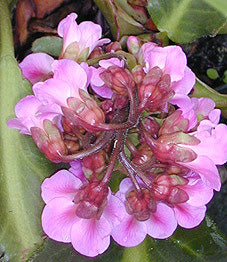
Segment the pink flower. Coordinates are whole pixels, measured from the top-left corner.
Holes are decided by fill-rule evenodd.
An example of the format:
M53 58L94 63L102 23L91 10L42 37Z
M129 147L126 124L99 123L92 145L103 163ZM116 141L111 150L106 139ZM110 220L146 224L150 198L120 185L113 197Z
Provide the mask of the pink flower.
M193 109L195 112L199 121L206 119L209 119L212 123L217 124L218 124L220 119L221 111L220 109L215 109L215 103L212 99L203 97L205 98L191 98L191 101L193 105Z
M129 178L125 178L121 183L118 191L116 195L121 201L125 203L126 207L123 219L120 224L115 227L114 228L111 234L115 241L119 244L126 247L132 247L137 245L141 243L145 238L147 234L154 238L163 239L168 237L172 235L175 230L177 226L177 222L175 218L173 210L170 207L163 203L159 202L157 204L153 203L151 198L150 203L146 206L147 197L149 197L147 192L145 188L142 201L137 200L138 205L133 206L135 195L133 189L133 184ZM130 204L130 199L132 200ZM135 210L131 209L135 208Z
M54 59L50 56L44 53L35 53L27 56L24 59L19 65L19 66L22 71L23 76L29 80L32 84L34 84L40 81L43 81L50 77L52 71L52 67L51 66L54 61Z
M216 190L219 191L221 186L220 177L216 165L220 165L224 164L227 160L227 135L226 137L227 130L227 126L223 124L214 125L211 121L207 120L203 120L199 125L196 132L194 132L194 137L199 138L200 143L196 145L183 145L186 147L196 153L197 157L193 161L184 163L178 163L194 171L200 175L202 179L207 185Z
M57 241L67 243L71 242L75 250L84 255L93 257L104 252L108 247L110 243L110 235L113 227L120 223L123 213L123 205L119 199L111 194L110 189L108 194L108 188L97 191L98 187L92 187L92 185L83 185L80 179L71 173L65 170L61 170L53 175L52 177L45 179L42 185L42 197L46 204L42 214L42 226L45 233L51 238ZM97 199L101 199L101 205L98 205ZM96 194L94 198L90 196L95 193ZM84 193L86 201L83 199Z
M99 75L106 69L110 67L116 65L114 66L124 67L124 62L122 59L121 61L117 58L109 58L111 59L104 60L100 60L99 63L99 68L91 67L92 70L91 87L95 93L104 98L112 98L113 92L104 82L100 77Z
M152 181L152 185L151 194L153 198L157 201L164 201L173 208L175 215L177 221L179 225L185 228L192 228L199 225L205 217L206 207L205 205L210 201L213 195L213 189L205 185L201 179L200 176L193 172L189 171L182 175L172 175L162 174L158 176Z
M138 54L139 63L144 66L144 70L147 74L153 67L159 67L165 75L169 75L171 79L172 90L175 92L174 96L170 99L170 103L178 105L180 107L186 103L190 103L190 99L187 95L193 87L195 83L195 75L186 64L186 56L182 50L179 46L174 46L160 47L154 43L145 43L141 48Z
M45 108L38 98L33 95L30 95L23 98L16 104L15 109L15 113L17 118L14 118L7 121L7 123L8 127L16 129L19 129L21 134L31 135L31 130L30 132L31 127L37 127L43 129L43 120L46 119L53 120L57 115L55 112L54 114L49 106L45 113Z
M36 83L33 87L33 91L36 97L45 105L50 105L55 104L55 113L61 113L61 106L67 106L67 99L70 97L80 98L79 93L79 89L87 90L87 75L85 71L79 64L72 60L66 59L62 59L60 60L56 60L52 65L53 74L53 78L47 80L43 82Z
M185 130L175 129L177 125L171 129L169 133L165 131L167 125L164 121L163 127L160 132L160 136L157 140L153 139L151 135L146 136L146 141L153 150L154 154L159 161L166 162L173 164L174 163L186 167L200 175L201 178L207 186L219 191L221 186L220 178L216 165L220 165L225 163L227 159L227 139L226 135L227 131L227 126L223 124L219 124L217 125L208 120L202 120L200 123L196 131L188 133L181 132ZM173 113L176 115L178 111ZM169 117L165 120L168 121Z
M73 47L77 53L76 58L82 57L87 58L96 46L101 46L111 41L108 39L103 39L99 40L102 35L102 30L101 26L90 21L83 22L78 25L75 20L77 17L77 13L72 13L59 22L58 28L58 32L59 36L63 38L63 42L62 55L64 58L64 53L67 52L67 48Z

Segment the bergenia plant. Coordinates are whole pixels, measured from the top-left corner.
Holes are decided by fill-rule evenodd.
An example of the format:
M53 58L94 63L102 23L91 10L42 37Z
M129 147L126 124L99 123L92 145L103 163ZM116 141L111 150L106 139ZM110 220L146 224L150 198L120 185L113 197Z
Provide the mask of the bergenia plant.
M178 226L188 229L196 227L202 222L205 216L207 203L212 199L214 192L220 190L221 182L217 167L227 162L227 126L219 121L221 112L210 98L190 98L189 95L195 84L195 75L187 65L187 58L181 47L174 45L164 46L150 41L140 40L134 36L129 36L124 51L119 43L103 37L100 25L87 21L77 24L77 14L71 13L59 23L57 31L64 43L58 60L45 53L29 54L19 65L23 75L31 82L33 93L21 99L15 106L15 117L7 121L8 128L18 129L22 135L30 135L41 152L53 163L66 163L65 167L44 180L41 186L41 196L45 204L40 220L44 233L53 240L65 243L71 243L74 249L85 256L93 257L103 253L109 246L111 237L122 247L133 247L139 245L148 236L155 239L165 239L171 237ZM116 191L112 189L111 183L120 172L123 176Z

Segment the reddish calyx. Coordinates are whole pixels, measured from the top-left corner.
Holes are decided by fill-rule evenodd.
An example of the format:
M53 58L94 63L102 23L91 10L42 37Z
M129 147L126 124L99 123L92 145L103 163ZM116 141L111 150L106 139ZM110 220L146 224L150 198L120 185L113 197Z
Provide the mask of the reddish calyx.
M134 190L130 191L126 197L126 203L125 201L126 210L130 215L134 215L135 218L139 221L145 221L149 219L151 213L156 211L156 203L153 198L152 198L148 189L144 188L143 187L139 193Z

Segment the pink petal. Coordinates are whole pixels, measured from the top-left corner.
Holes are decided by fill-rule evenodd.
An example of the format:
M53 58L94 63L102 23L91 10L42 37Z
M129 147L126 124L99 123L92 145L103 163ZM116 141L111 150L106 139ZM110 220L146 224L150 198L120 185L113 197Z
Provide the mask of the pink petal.
M41 196L45 203L47 203L51 200L55 198L62 197L66 198L70 200L73 200L75 194L78 188L79 189L82 185L82 183L80 179L76 177L68 171L66 170L60 170L49 178L45 179L41 186Z
M215 124L218 124L220 120L221 112L221 110L219 109L215 109L211 111L208 116L210 121Z
M72 97L79 97L79 96L78 92L79 88L84 90L87 91L86 89L87 79L87 75L85 71L79 64L72 60L66 59L60 59L62 60L58 60L53 63L54 79L57 79L62 80L69 84L71 90L70 92Z
M172 105L177 105L179 107L184 111L187 109L191 108L191 103L190 99L187 95L181 94L176 93L169 101L169 103L174 104Z
M15 113L17 117L18 118L11 119L7 121L7 123L8 127L18 129L20 130L20 133L30 135L30 129L33 125L34 126L42 128L42 121L39 121L41 120L37 118L37 112L41 106L42 105L40 101L34 96L30 95L23 98L16 104L15 109Z
M107 206L105 208L103 212L103 216L111 223L113 227L119 224L122 220L125 214L125 208L124 204L120 199L115 196L111 194L108 200Z
M75 161L70 162L70 164L71 168L69 170L72 174L81 180L83 184L88 182L88 181L84 175L81 164L81 161L79 160Z
M186 56L180 46L168 46L161 49L163 49L163 52L166 52L166 61L164 71L165 73L170 75L171 76L171 80L172 82L181 80L184 76L185 75L186 61Z
M162 203L158 203L156 212L151 214L151 216L149 220L145 221L147 228L147 232L150 236L154 238L163 239L168 237L172 235L175 230L177 226L177 222L173 211L170 207Z
M181 187L188 195L189 197L189 201L188 199L187 203L193 206L202 206L206 204L212 199L213 195L213 189L209 187L199 178L194 178L196 179L190 178L189 181L190 182L186 185Z
M194 105L194 110L195 110L197 114L202 114L204 116L208 116L211 111L215 108L215 104L213 100L209 98L201 97L203 98L191 98L191 100Z
M139 244L145 239L147 232L147 228L145 222L141 222L136 220L133 216L129 215L128 215L125 210L125 216L121 223L113 229L112 233L111 234L113 238L116 242L122 246L129 247L137 246Z
M91 257L97 256L99 254L103 253L108 247L110 243L110 237L111 227L107 220L102 216L99 220L93 219L82 219L76 222L73 226L71 232L71 241L74 248L76 250L83 255L85 255Z
M71 229L74 223L79 219L75 214L75 206L73 202L66 198L55 198L48 202L48 203L44 208L41 219L42 223L43 230L48 236L49 237L54 240L67 243L71 242Z
M125 202L123 201L125 201L125 196L128 192L134 188L130 178L124 178L121 182L119 186L119 190L116 194L117 197L121 199L121 201Z
M20 130L20 133L23 134L27 135L31 135L30 128L28 128L24 125L20 119L16 118L11 118L13 119L10 119L7 121L7 125L9 128L16 129Z
M82 34L81 33L80 45L83 49L89 47L90 47L101 38L102 34L102 30L101 26L90 21L85 21L79 24L79 29Z
M49 79L44 82L40 82L34 85L33 87L33 91L36 97L45 105L52 104L56 103L55 104L59 105L59 107L63 106L67 106L67 98L71 97L71 89L68 83L64 81L57 79Z
M201 223L205 216L206 210L206 206L195 207L190 205L187 203L182 203L184 204L179 204L176 206L174 208L175 215L179 225L185 228L192 228L197 226Z
M102 67L106 69L111 66L112 66L116 65L114 66L124 67L124 60L121 60L117 58L109 58L111 59L101 60L99 62L100 67Z
M216 128L212 128L208 131L204 130L205 131L198 132L194 135L201 141L201 143L195 146L190 146L190 147L195 153L199 155L203 155L209 157L216 164L220 165L224 164L227 160L227 126L224 124L220 124L215 127Z
M179 164L188 168L192 170L200 175L202 180L207 186L216 190L217 191L219 191L221 187L220 177L216 166L215 165L212 160L205 156L198 156L194 161L186 163L179 163Z
M41 105L42 105L40 101L33 95L29 95L23 98L16 104L15 109L15 113L18 118L25 117L33 117L36 113Z
M90 54L93 50L95 47L104 46L102 45L107 44L111 42L111 40L106 38L102 38L104 39L101 39L97 41L92 45L91 46L89 49L89 56Z
M104 98L108 98L108 99L112 98L113 92L109 87L107 87L103 81L99 76L104 70L105 69L101 67L97 68L91 67L92 69L91 86L92 89L95 93Z
M24 77L28 79L32 84L34 84L40 81L44 78L50 73L52 69L51 66L54 61L54 59L50 56L44 53L36 53L26 56L24 59L19 65L19 66L21 69Z
M195 83L195 75L191 70L190 68L186 66L185 69L183 78L178 81L172 83L173 90L178 94L183 94L187 95L192 89Z
M63 37L63 48L62 52L64 53L66 49L71 43L75 42L79 42L81 37L81 32L79 29L78 25L75 20L77 18L77 14L76 13L72 13L62 20L60 22L57 29L59 37Z

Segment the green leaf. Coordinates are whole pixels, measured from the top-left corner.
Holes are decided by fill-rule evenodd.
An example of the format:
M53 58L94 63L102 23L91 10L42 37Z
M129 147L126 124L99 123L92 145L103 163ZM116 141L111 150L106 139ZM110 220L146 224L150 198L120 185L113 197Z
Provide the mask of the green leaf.
M66 262L76 261L81 262L99 262L103 261L108 262L148 262L152 261L165 262L190 262L214 262L224 261L227 254L227 241L220 233L212 221L207 217L203 223L199 227L189 230L178 228L172 237L166 240L157 240L147 237L144 242L138 246L131 248L124 248L117 245L116 243L112 242L108 250L103 254L95 258L87 258L78 254L71 246L70 244L62 244L46 239L42 250L31 259L30 262L39 262L43 261L48 262L53 262L57 261Z
M28 258L30 253L39 246L43 242L42 235L42 230L40 224L40 215L43 204L40 195L40 185L45 176L49 176L56 168L40 154L31 138L24 135L20 135L18 131L9 129L6 124L6 121L14 116L14 106L19 99L27 94L31 93L31 88L27 81L22 81L21 73L14 56L10 16L8 10L7 1L0 0L0 73L1 84L0 89L0 112L1 124L0 128L1 144L0 150L1 150L0 166L1 170L0 191L0 242L1 250L5 254L1 261L8 261L13 262L24 261Z
M102 0L94 0L95 3L101 11L102 13L105 17L110 27L114 39L119 40L122 36L127 35L137 35L143 33L144 33L145 30L142 24L139 23L131 16L124 10L121 7L116 1Z
M42 37L35 40L32 45L32 52L36 53L41 52L46 53L50 55L58 58L61 52L63 40L59 37L53 36L45 36L47 37Z
M161 32L167 32L168 37L173 41L179 43L187 43L191 42L200 37L208 35L216 35L221 28L226 24L227 12L227 2L222 0L217 1L209 0L148 0L148 10L150 15L157 27Z
M197 98L203 97L207 97L212 99L215 103L217 108L221 109L222 111L223 116L227 117L227 95L225 94L221 94L216 91L207 85L197 78L196 83L191 94L189 95L192 97L199 97Z

